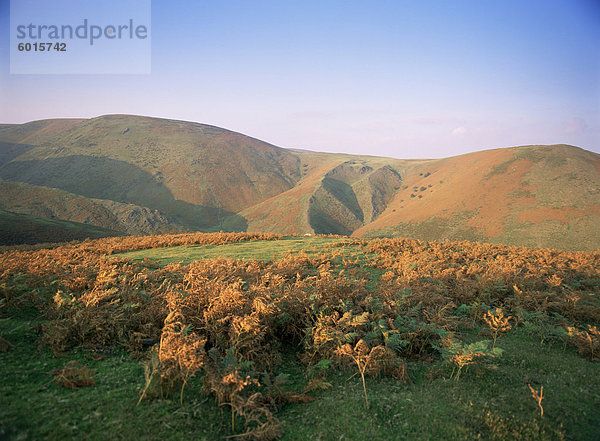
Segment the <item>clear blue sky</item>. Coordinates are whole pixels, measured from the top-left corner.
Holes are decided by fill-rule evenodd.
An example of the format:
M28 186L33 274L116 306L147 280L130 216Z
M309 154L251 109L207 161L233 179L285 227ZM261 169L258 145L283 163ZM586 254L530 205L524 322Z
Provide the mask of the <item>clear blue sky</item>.
M113 113L129 113L202 122L231 129L284 147L402 157L444 157L482 149L529 144L569 143L600 153L600 0L505 0L371 1L152 0L152 73L148 75L9 75L9 0L0 0L0 122L18 122L57 117L89 117Z

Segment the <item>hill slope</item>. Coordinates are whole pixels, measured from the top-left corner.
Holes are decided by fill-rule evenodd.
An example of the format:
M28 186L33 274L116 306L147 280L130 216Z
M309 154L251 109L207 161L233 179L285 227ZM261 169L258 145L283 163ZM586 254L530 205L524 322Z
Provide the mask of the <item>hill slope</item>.
M288 151L243 135L208 125L143 117L110 115L86 120L44 121L0 128L0 139L4 153L0 165L0 178L57 188L91 198L105 199L155 208L184 225L196 228L209 228L217 223L219 216L237 211L293 187L300 175L298 157Z
M9 212L0 209L0 245L33 244L44 242L65 242L90 238L94 239L103 237L116 236L117 232L89 225L57 219L49 219Z
M356 236L405 236L427 240L440 239L458 240L465 239L539 247L550 247L588 250L600 248L600 155L571 146L556 145L552 146L529 146L485 151L441 160L431 161L406 169L402 189L379 218L354 232Z
M88 224L118 232L135 235L164 233L185 230L157 210L130 204L100 199L92 199L57 189L16 182L7 181L0 179L0 208L11 212L44 218L59 219Z
M305 174L295 187L239 213L248 221L248 231L265 231L289 234L328 233L349 235L356 229L378 217L399 189L401 184L400 170L412 161L365 156L352 155L299 152Z
M588 250L600 249L600 155L567 145L517 147L485 151L439 160L407 160L283 149L237 133L203 124L136 116L112 115L89 119L47 120L18 125L0 125L0 179L0 208L25 214L74 220L126 233L152 233L172 230L235 231L259 231L289 234L333 233L359 236L401 236L429 240L475 240L528 246Z

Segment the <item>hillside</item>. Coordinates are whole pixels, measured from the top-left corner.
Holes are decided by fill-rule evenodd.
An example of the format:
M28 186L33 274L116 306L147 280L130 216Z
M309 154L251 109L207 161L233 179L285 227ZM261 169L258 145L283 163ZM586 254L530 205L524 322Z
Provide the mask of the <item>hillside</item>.
M310 153L297 153L302 160L305 174L295 187L263 202L240 212L248 224L248 231L265 231L289 234L300 234L313 233L350 235L354 230L378 217L385 209L388 203L399 190L401 185L400 171L413 161L376 157L338 154Z
M218 224L220 218L293 187L301 174L298 157L288 151L234 132L207 125L143 117L110 115L86 120L42 121L0 129L0 139L4 153L0 156L0 177L4 179L57 188L83 196L139 205L159 210L179 223L193 228L207 229Z
M11 212L52 219L60 219L87 224L110 230L127 234L152 234L179 231L184 229L155 209L124 203L107 200L87 198L79 195L52 188L16 182L7 181L0 179L0 208Z
M446 239L451 240L475 240L526 246L589 250L600 248L600 155L571 146L557 145L553 146L529 146L485 151L447 159L426 162L406 169L402 189L379 218L353 233L360 237L387 236L404 236L426 240Z
M295 234L333 233L360 237L397 236L429 240L474 240L515 245L581 250L600 250L600 155L567 145L516 147L484 151L440 160L410 160L285 149L221 128L197 123L127 115L111 115L88 119L48 120L0 126L0 203L2 209L30 215L71 220L130 234L199 230L204 231L255 231Z
M56 219L48 219L32 216L14 213L0 209L0 245L33 244L45 242L67 242L75 240L82 240L88 238L93 238L93 239L118 235L117 232L84 224Z

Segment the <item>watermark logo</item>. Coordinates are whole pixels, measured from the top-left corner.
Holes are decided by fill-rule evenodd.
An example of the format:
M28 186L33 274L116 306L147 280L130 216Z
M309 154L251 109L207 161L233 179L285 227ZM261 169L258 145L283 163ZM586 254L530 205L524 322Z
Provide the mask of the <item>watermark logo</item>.
M149 74L151 67L151 4L149 0L10 0L10 74Z

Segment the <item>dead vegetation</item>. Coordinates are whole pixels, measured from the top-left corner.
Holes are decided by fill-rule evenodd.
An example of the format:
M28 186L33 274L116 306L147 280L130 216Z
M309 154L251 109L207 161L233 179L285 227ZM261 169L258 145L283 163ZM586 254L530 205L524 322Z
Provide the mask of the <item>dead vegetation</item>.
M77 361L69 361L66 365L61 368L55 369L52 373L54 381L63 387L76 390L81 387L96 386L96 383L92 377L96 372L92 369L82 366Z
M125 250L185 244L221 244L246 240L278 239L275 235L217 233L139 238L112 238L44 250L0 254L1 315L26 306L36 306L43 315L42 340L59 356L77 345L96 350L120 344L144 359L146 384L140 392L140 401L177 394L183 402L187 385L195 377L200 377L205 391L213 396L217 404L231 410L232 438L272 440L281 434L282 426L276 417L277 408L287 402L306 402L315 398L305 394L328 389L327 369L356 369L361 376L366 406L369 407L366 376L386 375L408 383L405 359L445 360L456 381L471 364L484 365L502 354L495 346L496 338L517 325L545 339L559 339L576 347L584 358L599 360L599 333L595 325L600 319L600 253L574 253L461 242L440 244L398 239L343 242L311 255L304 253L288 254L270 263L256 260L208 259L184 266L171 264L161 268L151 261L134 262L106 255ZM307 369L305 392L288 390L277 370L284 357L284 348L292 348ZM75 388L93 383L90 370L72 364L55 373L58 383ZM484 340L469 344L460 341L461 328L488 327L495 343Z

